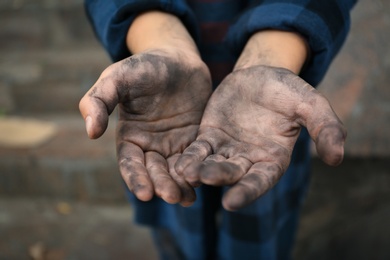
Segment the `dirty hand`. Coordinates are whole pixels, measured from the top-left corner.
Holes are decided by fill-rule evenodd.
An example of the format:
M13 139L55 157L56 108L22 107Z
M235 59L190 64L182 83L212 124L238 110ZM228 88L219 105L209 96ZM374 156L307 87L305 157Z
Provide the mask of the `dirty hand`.
M290 162L292 151L302 126L306 127L315 143L319 155L328 165L338 165L343 159L343 148L346 132L342 124L335 114L326 98L295 74L286 69L264 66L255 66L237 70L229 75L220 85L210 98L202 119L197 139L184 152L175 165L177 172L193 185L205 184L217 186L232 185L223 198L223 207L228 210L237 210L252 202L275 185L286 170Z
M185 205L191 204L195 199L195 194L193 189L182 177L177 175L173 166L179 155L191 142L195 140L204 108L211 93L210 78L208 70L201 60L195 59L177 50L166 49L162 50L151 50L131 56L108 67L93 86L80 101L80 111L86 122L87 134L93 139L100 137L106 129L108 122L108 117L119 104L119 121L117 127L117 154L120 171L124 181L137 198L144 201L150 200L155 194L169 203L181 203Z

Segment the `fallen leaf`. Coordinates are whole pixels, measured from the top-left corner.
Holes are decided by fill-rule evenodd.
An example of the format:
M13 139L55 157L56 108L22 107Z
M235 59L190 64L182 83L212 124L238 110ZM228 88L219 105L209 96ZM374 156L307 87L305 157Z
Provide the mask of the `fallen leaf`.
M58 204L57 202L57 207L56 207L58 212L61 214L65 215L69 215L71 213L72 209L71 205L69 203L65 202L59 202Z

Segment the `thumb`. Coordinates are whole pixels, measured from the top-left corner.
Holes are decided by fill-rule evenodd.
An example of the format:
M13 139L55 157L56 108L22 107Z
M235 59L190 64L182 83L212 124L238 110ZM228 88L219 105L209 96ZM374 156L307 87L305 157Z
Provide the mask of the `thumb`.
M115 84L112 78L111 78L105 70L102 74L98 80L94 85L84 96L80 101L79 106L79 110L85 121L87 134L88 134L89 138L94 139L99 138L105 131L107 127L108 123L108 117L112 112L118 103L118 97Z
M315 143L318 155L327 165L336 166L342 162L344 155L344 145L347 134L346 130L344 126L333 110L329 102L325 97L318 93L316 102L311 103L303 116L303 125L306 126L311 137Z
M329 165L333 166L337 166L342 162L344 155L344 145L346 137L346 131L344 127L340 124L327 124L320 130L318 136L315 141L317 153L322 160Z

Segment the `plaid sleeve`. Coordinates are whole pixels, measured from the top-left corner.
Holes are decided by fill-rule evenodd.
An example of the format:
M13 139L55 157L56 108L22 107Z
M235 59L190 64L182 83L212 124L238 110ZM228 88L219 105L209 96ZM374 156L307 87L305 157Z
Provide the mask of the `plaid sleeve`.
M250 8L240 16L238 20L231 26L226 39L227 42L235 53L240 53L250 36L257 31L271 28L289 31L296 31L306 38L311 50L311 57L301 75L307 82L313 85L317 85L323 77L332 60L339 50L344 42L350 26L350 17L349 13L356 1L357 0L298 0L294 1L278 0L251 0L252 4Z
M192 36L196 39L198 34L196 25L194 15L187 5L185 0L109 0L85 0L85 7L87 15L94 29L95 33L109 54L113 61L117 61L129 56L130 54L126 46L126 34L131 23L137 14L147 10L161 10L175 15L180 18L189 31Z

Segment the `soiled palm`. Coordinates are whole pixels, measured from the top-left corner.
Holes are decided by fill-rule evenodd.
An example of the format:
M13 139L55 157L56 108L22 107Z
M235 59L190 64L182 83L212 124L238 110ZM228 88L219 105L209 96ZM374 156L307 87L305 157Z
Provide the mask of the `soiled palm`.
M203 111L211 92L209 72L204 64L200 61L187 57L185 53L172 52L159 50L154 50L146 53L135 55L112 65L105 70L95 84L80 102L80 110L86 120L88 134L92 138L99 138L107 128L108 116L119 103L119 120L117 128L117 152L119 168L123 178L130 190L140 199L146 201L151 199L154 194L171 203L191 204L195 199L195 194L193 189L182 177L177 175L173 166L179 155L196 137Z
M213 94L209 101L203 116L197 140L188 147L176 163L175 167L178 173L194 186L202 183L216 186L233 185L223 197L223 206L228 210L236 210L252 202L276 184L287 168L290 162L292 151L302 126L306 126L312 138L315 142L319 156L327 163L331 165L338 165L343 159L343 146L346 135L345 129L331 108L328 101L316 90L290 71L283 69L261 66L239 70L232 73L224 80Z

